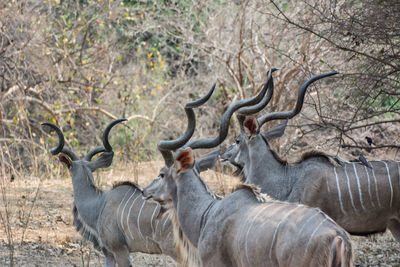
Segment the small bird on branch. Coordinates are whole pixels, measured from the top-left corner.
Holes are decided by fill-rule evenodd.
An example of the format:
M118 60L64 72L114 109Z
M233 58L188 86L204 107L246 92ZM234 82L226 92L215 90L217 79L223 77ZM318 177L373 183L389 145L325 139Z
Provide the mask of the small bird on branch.
M366 139L368 144L371 146L373 143L373 141L371 137L366 136L365 139Z

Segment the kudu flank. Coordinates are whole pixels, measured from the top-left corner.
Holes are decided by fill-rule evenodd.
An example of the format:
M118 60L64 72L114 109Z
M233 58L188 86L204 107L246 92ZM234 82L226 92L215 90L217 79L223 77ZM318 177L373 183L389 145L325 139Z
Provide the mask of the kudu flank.
M250 116L243 123L243 130L231 147L221 156L221 160L230 162L241 170L246 183L255 184L261 187L262 191L277 199L292 202L300 203L319 208L326 213L351 234L364 235L382 232L389 228L396 240L400 242L400 162L379 160L373 161L349 162L317 152L306 153L299 162L290 165L279 158L269 145L269 141L283 135L286 126L286 122L264 132L260 132L260 128L266 121L291 118L300 112L304 99L304 94L307 87L303 86L294 110L283 112L275 112L263 115L256 120Z
M195 140L188 143L176 153L173 164L163 169L163 174L156 178L143 192L144 196L160 202L172 201L173 205L174 223L177 238L183 240L183 244L191 256L199 256L191 261L192 267L194 263L204 266L352 266L352 253L350 240L345 231L318 209L291 203L284 203L277 201L261 203L264 198L251 185L243 185L224 199L218 200L211 194L195 168L195 163L192 148L211 148L223 141L225 133L220 132L217 138ZM230 120L231 112L243 106L237 105L235 109L228 109L229 115L222 118ZM159 142L159 148L163 149L163 142ZM171 150L180 148L170 146Z

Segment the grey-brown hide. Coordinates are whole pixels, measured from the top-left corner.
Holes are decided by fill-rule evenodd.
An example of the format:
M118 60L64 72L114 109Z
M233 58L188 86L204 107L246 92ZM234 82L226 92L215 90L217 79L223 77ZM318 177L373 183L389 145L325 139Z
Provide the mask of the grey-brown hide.
M143 192L146 198L153 198L159 201L172 199L176 217L180 228L184 235L198 250L202 266L352 266L352 252L350 240L345 231L318 209L307 207L303 205L284 203L278 201L261 203L262 196L252 187L243 185L221 201L214 198L194 167L194 159L191 148L187 148L178 154L174 163L163 176L158 178Z
M220 157L225 161L231 162L240 168L246 183L255 184L261 187L262 191L275 198L281 200L300 203L319 208L331 217L346 230L352 234L361 235L384 232L388 227L398 242L400 240L400 162L379 160L369 162L371 168L360 162L349 162L336 158L330 157L321 153L311 153L304 155L302 160L294 164L289 165L278 157L276 153L270 148L268 142L274 138L281 136L285 128L284 124L279 125L274 130L259 133L257 121L253 119L251 127L257 129L250 139L245 133L241 133L236 143Z
M175 247L173 241L171 221L171 215L164 218L160 215L161 206L157 203L144 200L141 189L133 183L123 182L116 185L110 191L104 192L95 186L92 172L99 168L107 167L111 165L113 157L113 151L106 151L107 141L102 149L96 148L88 153L83 159L79 159L73 152L61 147L60 161L66 165L71 173L74 193L74 224L82 235L93 243L95 247L102 250L106 256L105 266L113 266L117 263L119 267L130 266L129 252L140 252L152 254L166 254L176 259ZM63 136L60 130L53 125L48 125L56 130L61 141ZM91 161L92 157L99 152L103 152L96 160Z

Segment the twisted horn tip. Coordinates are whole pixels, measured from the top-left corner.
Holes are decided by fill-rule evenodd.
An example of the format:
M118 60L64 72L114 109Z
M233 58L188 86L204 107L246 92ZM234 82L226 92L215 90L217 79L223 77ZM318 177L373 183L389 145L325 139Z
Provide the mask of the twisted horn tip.
M55 124L46 122L44 123L42 123L41 126L48 126L54 130L57 134L59 138L59 144L55 147L51 149L50 150L50 151L52 155L56 155L58 154L62 151L64 144L64 137L61 131Z
M214 83L212 87L206 95L199 99L188 103L185 106L185 108L195 108L200 106L209 100L209 99L213 93L215 89L216 85L216 83Z
M112 148L108 141L108 137L109 133L114 126L119 123L128 120L125 118L121 118L113 121L108 125L103 133L102 137L102 141L106 151L108 152L112 151Z

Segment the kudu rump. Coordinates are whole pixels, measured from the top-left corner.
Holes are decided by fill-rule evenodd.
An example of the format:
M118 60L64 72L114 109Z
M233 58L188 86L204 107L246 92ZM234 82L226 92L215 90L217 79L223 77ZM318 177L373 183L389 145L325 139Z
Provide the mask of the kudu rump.
M243 126L241 134L237 137L236 141L221 157L221 161L228 161L237 167L243 175L246 183L258 185L263 192L279 200L300 203L319 208L351 234L364 235L382 232L389 228L396 240L400 242L400 162L382 160L370 161L366 164L361 162L348 162L316 152L304 154L301 161L290 165L281 159L269 146L269 141L283 135L286 126L286 122L275 127L265 132L260 132L260 128L265 122L280 119L290 119L300 112L308 85L321 78L332 75L336 73L328 73L313 77L304 84L300 91L295 109L291 111L268 113L258 118L248 117L244 121L243 116L258 112L268 103L255 108L249 107L245 110L238 110L238 117ZM273 85L268 89L273 90Z
M87 239L91 241L97 249L101 249L106 257L105 266L114 266L116 262L119 267L130 266L129 252L140 252L152 254L166 254L177 260L172 233L171 216L161 216L162 211L160 204L144 200L141 189L133 183L127 182L117 183L109 192L104 192L95 186L92 172L99 168L104 168L111 165L114 153L108 139L111 128L126 119L120 119L112 122L108 125L102 136L103 145L90 150L81 161L70 149L64 147L64 136L58 127L50 123L42 124L52 128L58 134L59 140L58 146L50 150L53 155L59 154L60 161L65 164L71 173L74 192L74 224L79 232ZM208 94L200 99L186 104L185 109L189 122L193 127L194 115L192 108L202 105L209 99L215 87L212 87ZM214 165L218 155L210 154L199 161L199 172ZM91 161L94 155L102 153L96 161Z
M345 231L320 210L292 203L284 203L277 201L261 203L266 200L254 187L245 185L239 186L236 191L223 199L219 200L210 192L198 173L193 155L192 148L212 148L219 145L225 138L228 130L230 117L234 111L244 105L235 103L222 116L219 136L213 139L202 139L191 141L182 147L170 145L175 141L161 141L158 146L163 153L166 164L159 175L143 192L145 197L162 203L173 202L173 216L175 235L182 247L188 251L187 255L198 256L191 259L189 266L199 265L206 266L352 266L352 252L350 240ZM186 136L177 140L185 142L192 136ZM175 158L170 150L179 149Z

